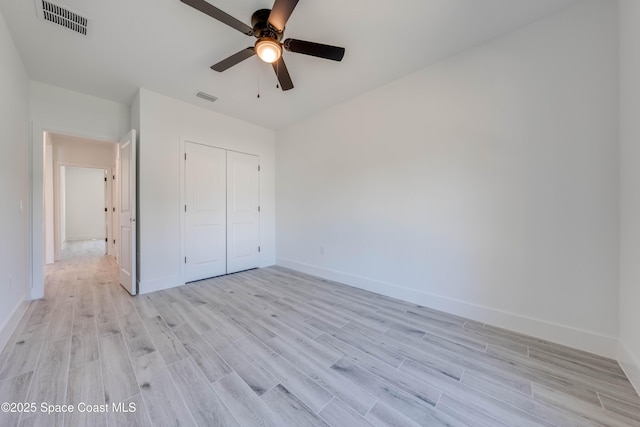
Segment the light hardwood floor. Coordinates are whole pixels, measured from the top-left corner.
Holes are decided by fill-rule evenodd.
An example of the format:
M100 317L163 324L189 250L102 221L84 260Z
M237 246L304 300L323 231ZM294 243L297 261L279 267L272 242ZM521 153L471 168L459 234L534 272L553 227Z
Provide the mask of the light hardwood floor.
M107 242L103 239L94 239L92 240L70 241L65 241L62 245L61 256L61 260L66 261L82 257L92 257L106 255L106 248Z
M0 413L0 426L195 426L415 426L640 426L640 399L615 361L278 267L249 271L132 298L117 284L115 264L108 256L63 262L47 268L45 298L32 303L12 339L0 355L0 401L63 404L133 404L137 410L129 413L108 413L24 414Z

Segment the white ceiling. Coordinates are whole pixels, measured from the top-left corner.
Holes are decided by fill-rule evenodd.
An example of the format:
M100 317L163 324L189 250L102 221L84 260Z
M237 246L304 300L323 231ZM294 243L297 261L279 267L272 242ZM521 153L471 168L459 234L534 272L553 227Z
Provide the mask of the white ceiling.
M284 36L346 47L346 55L341 63L285 52L284 57L296 87L285 93L275 88L276 78L271 67L254 57L222 73L209 70L211 65L254 43L254 39L220 23L177 0L52 0L91 19L91 36L85 37L37 18L35 0L0 0L0 10L6 21L31 79L126 104L130 103L139 86L256 124L277 129L473 46L551 14L579 0L301 0L287 25ZM271 8L272 0L208 0L214 5L250 25L251 14L259 8ZM212 105L193 96L199 89L214 95L220 99ZM257 98L259 83L261 98Z

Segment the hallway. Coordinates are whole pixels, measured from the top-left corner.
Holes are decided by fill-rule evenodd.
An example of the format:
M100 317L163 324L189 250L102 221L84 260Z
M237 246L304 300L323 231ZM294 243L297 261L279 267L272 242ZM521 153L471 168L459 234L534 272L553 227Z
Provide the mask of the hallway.
M76 258L91 257L102 256L106 254L106 241L99 239L94 239L92 240L66 241L62 244L61 261L71 261Z

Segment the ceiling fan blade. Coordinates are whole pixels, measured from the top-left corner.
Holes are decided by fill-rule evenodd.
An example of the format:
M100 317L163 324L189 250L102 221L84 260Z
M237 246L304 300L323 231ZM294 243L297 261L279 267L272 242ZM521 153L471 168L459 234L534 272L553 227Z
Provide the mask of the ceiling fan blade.
M276 62L272 63L273 68L276 73L280 86L283 91L286 91L294 88L294 86L289 73L282 57L280 57Z
M293 11L297 4L299 0L276 0L273 6L268 19L268 23L279 32L283 32L286 24Z
M255 55L255 51L253 47L248 47L225 59L210 67L215 71L222 72L243 61Z
M283 45L284 45L285 49L289 51L336 61L340 61L343 59L345 52L345 48L311 42L294 39L286 39Z
M237 30L249 36L253 36L253 29L244 23L203 0L179 0L184 3Z

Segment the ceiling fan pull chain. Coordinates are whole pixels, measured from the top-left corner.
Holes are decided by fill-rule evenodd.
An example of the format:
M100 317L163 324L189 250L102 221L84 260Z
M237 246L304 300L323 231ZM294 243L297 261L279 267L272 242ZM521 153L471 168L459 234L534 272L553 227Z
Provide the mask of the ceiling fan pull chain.
M276 71L277 81L276 88L278 89L280 88L279 83L279 61L277 61L276 64Z
M260 98L260 73L258 68L257 77L257 98Z

